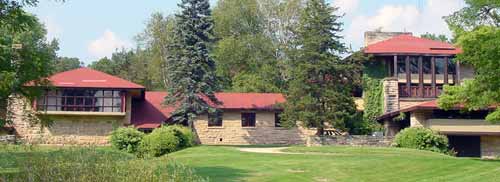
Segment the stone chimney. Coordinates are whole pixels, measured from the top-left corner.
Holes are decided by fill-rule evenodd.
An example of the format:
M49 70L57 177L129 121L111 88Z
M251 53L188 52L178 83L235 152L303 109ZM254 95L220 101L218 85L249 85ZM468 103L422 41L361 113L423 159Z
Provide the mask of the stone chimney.
M371 44L376 43L381 41L386 40L395 36L402 35L412 35L412 33L410 32L391 32L373 31L368 31L364 33L364 45L365 47Z

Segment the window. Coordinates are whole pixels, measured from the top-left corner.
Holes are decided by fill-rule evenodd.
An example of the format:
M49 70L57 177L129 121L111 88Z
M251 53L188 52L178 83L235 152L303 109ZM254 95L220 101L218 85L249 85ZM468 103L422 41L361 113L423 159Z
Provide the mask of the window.
M280 112L276 112L275 115L275 127L282 127L281 122L281 113Z
M208 127L221 127L223 122L223 112L221 111L215 111L217 112L209 113L208 116Z
M406 56L398 56L397 59L397 64L398 74L402 74L406 73L406 60L405 62Z
M255 127L255 122L256 124L255 117L255 113L242 113L241 115L242 127Z
M485 110L476 111L464 112L457 110L450 110L446 111L442 110L433 110L432 113L432 118L441 119L485 119L486 117L489 113L489 111Z
M123 103L125 96L125 92L116 90L102 90L80 89L60 89L58 90L47 90L43 96L37 99L36 103L37 105L37 110L44 111L72 111L95 112L124 112Z
M452 59L454 58L449 58L448 61L448 74L455 74L456 70L456 64L455 60Z
M422 64L423 75L424 74L432 74L432 68L431 61L431 57L423 57Z
M444 74L445 65L445 61L444 57L436 57L435 60L435 68L436 74Z
M419 68L418 61L418 57L412 56L410 56L410 70L411 74L419 74Z

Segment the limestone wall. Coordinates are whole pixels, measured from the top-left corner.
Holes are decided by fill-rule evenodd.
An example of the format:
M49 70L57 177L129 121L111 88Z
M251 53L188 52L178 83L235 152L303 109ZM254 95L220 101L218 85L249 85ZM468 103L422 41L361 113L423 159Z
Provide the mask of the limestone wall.
M383 136L378 136L358 135L349 135L345 136L324 136L320 137L316 136L311 136L307 141L307 146L314 146L331 145L335 145L358 146L370 146L389 147L393 141L393 137Z
M274 112L268 111L256 111L256 127L241 127L241 111L225 111L223 114L223 122L222 127L208 127L208 119L207 115L202 115L198 117L194 124L196 132L202 144L229 145L261 144L304 144L307 136L314 135L316 131L314 130L299 128L288 129L279 127L275 127L275 123Z
M69 115L65 115L61 111L59 114L55 115L38 114L33 111L27 101L23 98L15 97L9 104L9 108L12 112L12 127L15 128L18 139L23 142L37 144L77 145L107 145L108 143L109 134L116 128L124 125L130 122L129 111L130 113L130 104L127 102L127 113L121 115L107 116L102 113L90 113L80 112L76 115L74 111ZM40 124L40 117L46 117L52 122L52 126L42 128ZM130 101L129 97L126 102Z
M484 158L500 158L500 136L481 136L481 156Z
M385 113L391 112L399 110L399 103L398 82L396 78L385 78L383 82L383 88L384 110L383 108L384 112Z

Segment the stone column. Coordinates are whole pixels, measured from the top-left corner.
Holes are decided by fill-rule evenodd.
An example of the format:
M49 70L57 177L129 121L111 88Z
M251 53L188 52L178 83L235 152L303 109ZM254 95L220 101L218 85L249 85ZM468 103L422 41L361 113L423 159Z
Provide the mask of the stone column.
M395 77L391 77L389 78L385 78L383 81L383 104L384 108L383 109L384 113L385 113L391 112L399 110L399 98L398 83L398 79Z
M384 120L384 127L385 131L384 132L384 136L391 136L391 137L396 135L400 130L400 123L397 121L392 121L392 119L388 119Z

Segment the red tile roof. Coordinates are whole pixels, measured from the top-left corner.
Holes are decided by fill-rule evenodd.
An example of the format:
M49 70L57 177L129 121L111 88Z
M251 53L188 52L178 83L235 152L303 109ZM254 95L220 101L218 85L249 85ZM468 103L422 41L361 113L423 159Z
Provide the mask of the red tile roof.
M364 50L364 53L371 54L390 54L394 53L409 54L440 54L453 55L461 53L461 49L456 48L452 45L448 43L429 39L416 37L411 35L399 35L383 41L368 45Z
M84 88L114 88L137 89L144 89L143 85L136 84L126 80L98 71L88 68L80 68L71 70L55 74L49 77L48 78L53 86L57 87Z
M162 104L167 94L166 92L146 92L144 101L134 101L132 104L132 124L139 128L147 128L155 126L159 126L169 118L171 113L175 110L175 107L169 106L165 106ZM223 103L217 108L228 110L271 110L278 109L275 104L285 102L285 98L282 94L272 93L215 93L217 99Z

